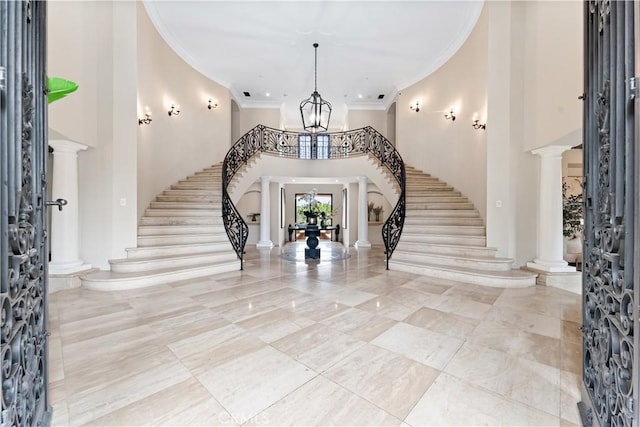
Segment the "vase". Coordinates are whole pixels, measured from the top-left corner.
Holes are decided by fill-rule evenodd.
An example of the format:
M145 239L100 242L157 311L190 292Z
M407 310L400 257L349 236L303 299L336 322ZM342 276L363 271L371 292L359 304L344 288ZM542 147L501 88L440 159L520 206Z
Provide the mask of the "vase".
M307 224L312 225L317 225L317 216L307 216Z

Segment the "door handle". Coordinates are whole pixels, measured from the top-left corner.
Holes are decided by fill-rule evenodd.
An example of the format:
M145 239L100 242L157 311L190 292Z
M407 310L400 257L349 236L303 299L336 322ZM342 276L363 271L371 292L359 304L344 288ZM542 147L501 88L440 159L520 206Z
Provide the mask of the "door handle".
M57 206L59 211L62 211L63 207L64 206L68 204L67 200L65 199L59 198L54 201L46 201L46 206Z

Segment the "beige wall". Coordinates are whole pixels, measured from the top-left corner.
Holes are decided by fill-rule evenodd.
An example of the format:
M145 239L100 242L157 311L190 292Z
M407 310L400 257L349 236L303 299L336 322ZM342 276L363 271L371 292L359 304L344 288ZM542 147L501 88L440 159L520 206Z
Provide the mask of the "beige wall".
M280 129L281 117L280 109L276 108L261 109L257 108L244 108L240 107L239 112L239 126L240 134L238 138L240 137L257 125L261 124L273 128Z
M347 121L348 130L353 130L362 128L367 126L371 126L383 135L388 138L387 131L387 112L384 110L349 110Z
M142 3L138 3L138 117L142 116L147 108L152 112L152 124L138 126L138 215L142 216L146 208L155 196L174 183L193 173L223 160L231 141L231 102L228 90L207 78L189 66L171 50L158 33L148 17ZM169 116L168 112L171 102L179 103L181 112L178 116ZM207 107L209 97L218 101L218 107L209 111Z
M463 46L449 61L431 75L410 87L403 89L396 102L397 134L396 145L406 163L453 185L471 200L484 218L486 199L486 132L474 130L471 125L473 116L477 113L482 121L486 118L487 80L487 17L486 6L476 26ZM455 105L456 121L446 120L443 114ZM420 112L415 112L409 108L410 104L415 104L418 99L420 103Z
M583 103L576 98L583 92L583 49L582 45L583 33L583 2L577 1L528 1L524 3L525 59L524 74L525 126L524 133L525 149L530 150L551 144L575 146L581 143L582 113Z
M107 259L125 257L124 249L136 244L136 126L135 119L136 55L136 2L75 2L53 1L48 3L48 74L72 80L79 84L79 90L49 107L49 127L70 140L88 145L89 149L78 156L79 189L80 255L85 262L101 268L108 268Z

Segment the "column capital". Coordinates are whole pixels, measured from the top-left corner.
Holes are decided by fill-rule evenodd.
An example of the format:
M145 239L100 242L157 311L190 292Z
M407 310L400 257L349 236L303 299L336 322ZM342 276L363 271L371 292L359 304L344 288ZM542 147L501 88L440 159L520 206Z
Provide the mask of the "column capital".
M56 152L75 153L82 150L86 150L89 146L68 140L62 140L58 139L56 140L49 140L47 144L54 148L54 154Z
M544 158L549 157L558 157L562 155L562 153L571 149L572 149L572 146L566 145L551 145L531 150L531 154L537 155Z

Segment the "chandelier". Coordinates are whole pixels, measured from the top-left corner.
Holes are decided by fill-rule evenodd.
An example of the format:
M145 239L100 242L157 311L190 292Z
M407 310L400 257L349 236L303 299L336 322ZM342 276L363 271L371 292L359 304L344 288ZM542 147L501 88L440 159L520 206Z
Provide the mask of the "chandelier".
M314 42L313 46L315 50L315 64L314 68L315 72L315 82L314 91L309 98L302 101L300 105L300 110L304 129L313 132L317 132L318 130L327 131L332 108L331 104L327 101L323 99L317 90L317 49L319 44Z

